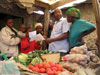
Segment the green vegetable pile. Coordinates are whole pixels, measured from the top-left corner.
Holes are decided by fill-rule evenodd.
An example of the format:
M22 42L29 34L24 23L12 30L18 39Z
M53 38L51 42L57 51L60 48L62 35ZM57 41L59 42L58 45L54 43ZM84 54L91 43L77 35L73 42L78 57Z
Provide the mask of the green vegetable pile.
M34 64L39 63L43 62L42 61L41 56L43 54L50 54L54 53L54 52L46 50L35 50L34 52L30 52L26 54L22 53L15 57L14 58L15 61L20 63L26 66L28 66L30 63L34 65Z
M34 65L37 63L42 63L42 59L38 57L34 57L36 58L32 59L31 64Z
M29 58L27 54L22 53L17 56L13 58L15 59L14 60L17 62L21 62L20 63L26 66L28 66L28 60Z

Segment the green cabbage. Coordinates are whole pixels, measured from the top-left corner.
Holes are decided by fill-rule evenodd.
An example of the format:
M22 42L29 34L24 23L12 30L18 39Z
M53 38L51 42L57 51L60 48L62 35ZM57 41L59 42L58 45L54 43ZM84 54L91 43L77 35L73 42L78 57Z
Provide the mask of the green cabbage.
M31 64L34 65L37 63L42 63L42 62L41 58L37 57L36 57L32 59Z
M18 60L21 64L26 65L27 65L28 55L21 53L22 54L18 55Z

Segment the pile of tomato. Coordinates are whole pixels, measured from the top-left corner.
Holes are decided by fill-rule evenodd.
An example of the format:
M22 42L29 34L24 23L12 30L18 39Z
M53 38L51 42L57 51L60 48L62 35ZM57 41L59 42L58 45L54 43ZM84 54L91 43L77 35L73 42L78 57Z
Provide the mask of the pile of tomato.
M47 73L47 75L57 75L62 72L67 71L66 69L62 68L62 66L58 64L54 64L51 62L48 63L44 62L43 63L39 63L34 65L31 65L30 63L29 68L30 69L33 71L40 73ZM71 72L68 73L73 74Z

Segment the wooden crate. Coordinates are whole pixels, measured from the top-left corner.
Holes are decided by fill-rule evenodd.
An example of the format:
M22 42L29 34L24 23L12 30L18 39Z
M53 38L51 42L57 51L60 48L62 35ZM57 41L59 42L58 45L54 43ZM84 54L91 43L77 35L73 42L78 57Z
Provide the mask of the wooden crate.
M55 53L53 54L47 54L41 55L42 59L44 59L48 62L59 63L60 59L60 53Z

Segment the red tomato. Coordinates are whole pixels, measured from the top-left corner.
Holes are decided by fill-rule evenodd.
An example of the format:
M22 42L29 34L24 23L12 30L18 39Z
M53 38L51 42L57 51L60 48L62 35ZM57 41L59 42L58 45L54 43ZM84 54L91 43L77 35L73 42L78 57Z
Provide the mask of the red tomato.
M54 66L56 65L51 62L49 62L49 63L51 67L56 67Z
M57 67L53 67L50 69L55 70L57 71Z
M52 71L51 68L46 68L46 72L51 71Z
M60 67L56 70L61 71L62 71L62 67L61 69Z
M29 65L29 69L32 69L34 66L30 64Z
M49 62L49 64L53 64L53 62Z
M48 70L47 75L54 75L53 71L49 71Z
M39 63L38 66L39 68L43 68L43 64L41 63Z
M44 62L42 64L44 65L48 63Z
M57 67L60 65L56 64L54 65Z
M40 71L38 67L35 67L35 72L38 72L39 74Z
M41 60L46 61L46 59L44 58Z
M38 67L38 64L35 64L35 67Z
M47 63L45 64L44 65L45 68L50 68L51 66Z
M63 69L61 65L56 64L56 68L57 66L58 71L62 71L62 69Z
M35 71L36 68L34 67L33 66L32 71Z
M40 73L45 73L46 72L45 68L41 68L40 71Z
M61 65L57 64L55 64L57 68L58 67L63 67Z
M55 70L53 70L54 75L57 75L57 71Z

